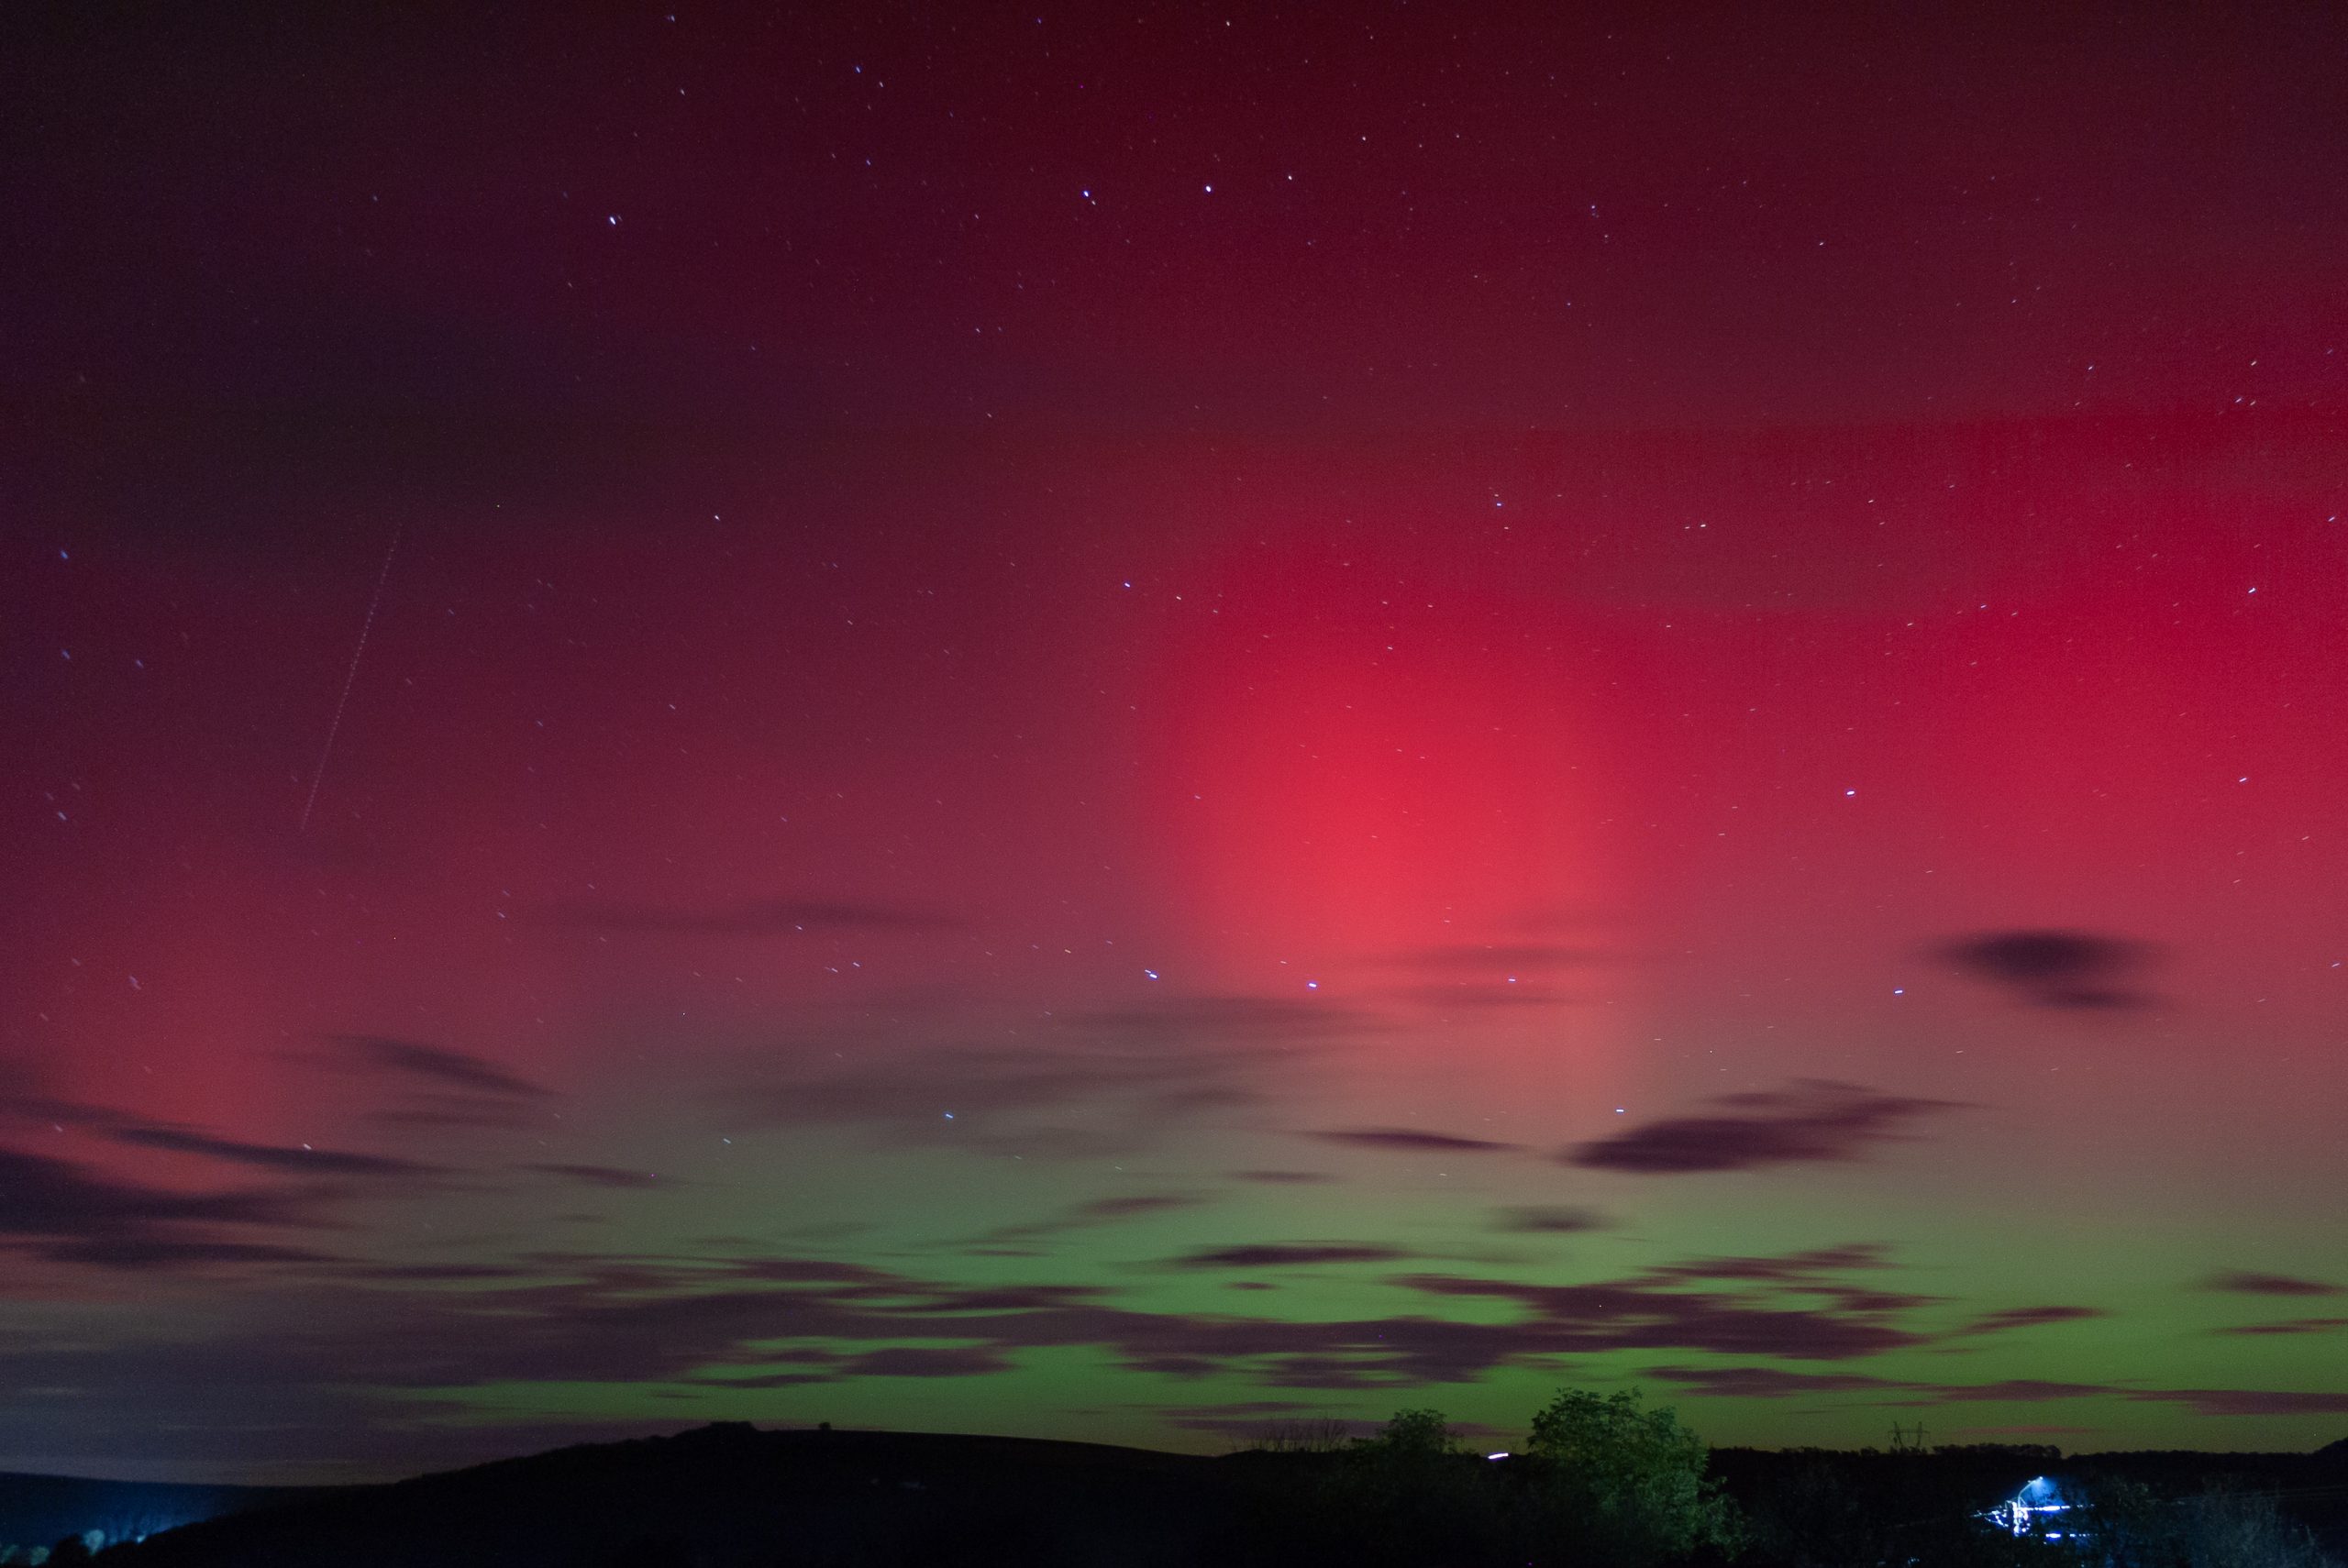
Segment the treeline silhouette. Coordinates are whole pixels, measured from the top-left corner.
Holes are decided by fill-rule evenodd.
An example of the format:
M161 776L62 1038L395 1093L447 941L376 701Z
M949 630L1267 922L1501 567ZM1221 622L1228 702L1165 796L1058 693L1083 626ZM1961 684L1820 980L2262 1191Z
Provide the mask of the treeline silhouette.
M2069 1464L2054 1446L1977 1444L1901 1450L1707 1450L1666 1410L1642 1411L1635 1392L1611 1398L1567 1392L1535 1418L1529 1444L1501 1460L1463 1452L1436 1411L1407 1410L1366 1439L1334 1426L1271 1428L1254 1452L1265 1457L1319 1456L1318 1475L1299 1488L1275 1528L1290 1533L1291 1560L1382 1564L1535 1564L1543 1568L1663 1568L1666 1564L1784 1568L2338 1568L2310 1523L2324 1520L2337 1538L2348 1503L2348 1456L2189 1454L2109 1455ZM2076 1507L2020 1536L1985 1516L2036 1476L2060 1472Z

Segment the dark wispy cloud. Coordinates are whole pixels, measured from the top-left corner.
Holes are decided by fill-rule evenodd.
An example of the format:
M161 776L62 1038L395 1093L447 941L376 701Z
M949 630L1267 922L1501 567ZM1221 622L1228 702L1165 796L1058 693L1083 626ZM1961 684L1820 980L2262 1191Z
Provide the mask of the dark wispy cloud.
M716 936L759 936L812 934L929 934L967 930L967 922L936 911L851 900L781 897L745 900L702 909L680 909L621 903L574 903L554 906L539 912L539 918L550 923L608 933Z
M995 1242L1041 1239L1066 1232L1098 1228L1201 1205L1209 1200L1193 1193L1144 1193L1109 1196L1075 1204L1052 1216L1031 1221L998 1227L987 1232L983 1240Z
M356 1264L341 1265L332 1271L337 1277L408 1284L466 1283L528 1278L543 1274L543 1269L499 1264L412 1263L408 1264Z
M1357 1243L1290 1243L1283 1244L1242 1244L1193 1252L1173 1261L1176 1267L1202 1269L1223 1268L1256 1268L1401 1261L1411 1254L1391 1247Z
M367 1034L343 1034L333 1037L357 1063L393 1074L469 1093L526 1099L545 1098L552 1094L548 1088L522 1078L482 1058L460 1051L394 1037Z
M1860 1392L1899 1395L1900 1403L2038 1402L2088 1397L2113 1392L2109 1386L2029 1379L2010 1379L1982 1385L1957 1385L1885 1378L1863 1374L1812 1374L1764 1366L1700 1367L1660 1366L1648 1369L1648 1375L1680 1386L1692 1393L1712 1397L1768 1398Z
M1905 1128L1922 1116L1962 1108L1959 1102L1888 1094L1842 1082L1805 1079L1782 1090L1737 1093L1714 1099L1722 1113L1660 1120L1562 1152L1557 1158L1577 1166L1654 1175L1744 1170L1786 1164L1846 1162L1858 1158L1875 1144L1902 1136Z
M1549 1286L1445 1275L1417 1275L1401 1282L1433 1295L1498 1298L1516 1303L1529 1314L1519 1340L1549 1354L1591 1353L1623 1349L1691 1348L1722 1354L1755 1354L1800 1360L1843 1361L1925 1342L1930 1337L1895 1322L1896 1308L1869 1303L1856 1309L1833 1302L1789 1302L1775 1297L1737 1291L1670 1288L1654 1280L1629 1280L1589 1285Z
M581 1163L548 1162L525 1165L524 1169L589 1186L613 1189L646 1190L676 1186L675 1180L638 1168Z
M2227 1270L2210 1276L2203 1282L2202 1288L2212 1291L2267 1297L2325 1297L2348 1293L2348 1287L2326 1282L2288 1275L2245 1270Z
M113 1109L52 1097L31 1088L29 1080L0 1075L0 1117L15 1121L102 1129L135 1123L140 1119Z
M1963 1335L1985 1334L2018 1329L2101 1318L2109 1315L2101 1309L2082 1306L2050 1305L2000 1309L1981 1315L1956 1331Z
M2224 1334L2244 1336L2294 1335L2329 1332L2348 1327L2348 1317L2317 1317L2228 1327L2218 1331Z
M219 1136L177 1124L158 1122L127 1110L8 1090L0 1083L0 1118L71 1127L123 1145L199 1155L255 1169L324 1176L403 1176L443 1175L445 1168L394 1156L302 1145L265 1144Z
M2348 1392L2296 1390L2183 1389L2169 1390L2118 1390L2123 1397L2137 1401L2185 1404L2199 1414L2216 1416L2348 1415Z
M308 1264L332 1262L330 1256L312 1250L278 1243L243 1242L216 1237L110 1233L57 1242L37 1250L37 1254L51 1261L134 1271L172 1269L204 1264Z
M925 1378L976 1376L1011 1370L1014 1364L1002 1351L983 1347L894 1346L865 1353L841 1360L833 1370L841 1377L892 1376Z
M386 1099L364 1114L369 1121L387 1128L515 1130L543 1124L556 1093L482 1057L451 1048L393 1036L362 1033L329 1035L330 1053L295 1057L335 1071L367 1075L379 1080Z
M1518 1144L1420 1129L1398 1127L1371 1127L1352 1129L1315 1130L1307 1135L1322 1140L1348 1145L1409 1153L1439 1154L1474 1154L1503 1152L1523 1147Z
M1888 1249L1880 1243L1855 1242L1779 1254L1710 1256L1655 1266L1647 1272L1656 1278L1750 1281L1778 1284L1808 1284L1849 1271L1887 1269L1893 1266Z
M1418 1314L1316 1321L1147 1312L1121 1307L1107 1291L1079 1286L960 1286L935 1284L874 1268L811 1259L570 1263L583 1276L567 1284L499 1293L495 1304L535 1328L480 1350L482 1382L529 1377L659 1380L704 1364L755 1368L783 1338L828 1350L865 1343L961 1343L1009 1356L1026 1347L1088 1346L1105 1351L1124 1365L1182 1375L1232 1375L1276 1387L1380 1387L1468 1379L1505 1364L1612 1349L1668 1348L1838 1361L1923 1342L1885 1309L1851 1309L1833 1300L1787 1302L1775 1288L1706 1289L1651 1276L1565 1286L1427 1275L1392 1282L1432 1297L1503 1298L1521 1309L1514 1321L1456 1322ZM1182 1261L1203 1271L1387 1262L1387 1249L1340 1243L1293 1243L1215 1249ZM452 1375L447 1344L424 1341L414 1353L430 1364L415 1374L445 1383Z
M1765 1366L1691 1367L1667 1365L1650 1368L1646 1375L1676 1385L1691 1393L1713 1397L1769 1398L1861 1392L1898 1397L1892 1402L1949 1404L2050 1402L2106 1396L2133 1402L2183 1405L2204 1416L2269 1416L2348 1413L2348 1392L2188 1388L2157 1388L2021 1378L1971 1385L1881 1378L1862 1374L1811 1374Z
M1232 1179L1264 1185L1298 1185L1333 1182L1338 1179L1334 1174L1303 1170L1258 1168L1237 1170L1226 1173Z
M1079 1205L1070 1215L1076 1222L1088 1224L1105 1223L1194 1206L1204 1200L1193 1195L1170 1193L1118 1195L1093 1199Z
M1701 1397L1771 1398L1833 1393L1883 1390L1908 1386L1865 1374L1801 1372L1766 1366L1737 1366L1701 1368L1665 1365L1646 1368L1647 1376L1673 1384Z
M2034 1005L2061 1009L2123 1009L2145 1005L2150 997L2128 986L2128 977L2148 961L2153 951L2148 944L2122 938L2066 930L2013 930L1973 934L1941 945L1938 955L1971 977L1994 984Z
M1266 1100L1271 1078L1335 1038L1383 1028L1376 1018L1338 1004L1268 998L1172 996L1148 1006L1072 1011L1022 1024L1013 1039L938 1041L932 1019L858 1038L853 1054L831 1049L831 1036L788 1037L759 1054L751 1077L721 1091L725 1115L770 1125L858 1124L900 1142L973 1145L1026 1155L1094 1156L1144 1147L1203 1119L1230 1116Z
M2161 1390L2021 1379L1966 1386L1884 1379L1850 1364L1783 1368L1771 1361L1844 1364L1933 1342L1897 1305L1850 1305L1823 1291L1839 1273L1874 1271L1882 1260L1870 1247L1833 1247L1775 1257L1700 1260L1572 1286L1427 1275L1388 1281L1431 1302L1477 1300L1472 1321L1454 1321L1426 1309L1337 1319L1140 1310L1110 1288L1070 1284L964 1285L822 1257L655 1257L564 1252L501 1261L527 1277L437 1273L429 1260L390 1268L417 1270L404 1291L397 1271L272 1294L243 1330L208 1341L89 1343L72 1337L0 1342L0 1379L11 1386L74 1386L97 1404L194 1416L208 1408L325 1438L348 1423L382 1433L415 1389L461 1401L468 1388L588 1382L682 1387L796 1386L874 1375L965 1378L1002 1373L1033 1351L1083 1350L1122 1368L1252 1385L1269 1414L1316 1407L1306 1391L1374 1395L1380 1404L1426 1385L1468 1381L1509 1366L1555 1369L1560 1358L1633 1351L1733 1358L1757 1364L1665 1369L1656 1375L1691 1388L1755 1397L1839 1396L1895 1402L2030 1403L2093 1396L2185 1403L2213 1413L2339 1409L2348 1395L2197 1388ZM443 1278L468 1281L460 1293L437 1288Z
M1496 1210L1492 1228L1504 1232L1525 1233L1570 1234L1603 1230L1609 1221L1594 1209L1567 1206L1514 1206Z
M1667 1286L1690 1282L1721 1283L1830 1301L1846 1313L1884 1316L1937 1303L1938 1297L1892 1290L1846 1278L1851 1274L1878 1272L1893 1267L1886 1248L1877 1243L1849 1243L1782 1254L1704 1257L1650 1266L1641 1278Z
M0 1244L50 1261L134 1269L210 1263L306 1261L320 1255L282 1243L249 1241L222 1232L221 1227L281 1227L312 1222L296 1195L255 1190L181 1194L95 1173L65 1160L0 1147Z
M259 1169L319 1176L415 1176L445 1174L445 1168L392 1156L299 1145L261 1144L214 1136L177 1127L136 1125L114 1128L105 1134L118 1143L195 1154Z
M398 1102L365 1112L366 1121L387 1127L418 1129L467 1129L510 1131L544 1126L545 1117L531 1101L500 1096L410 1093Z

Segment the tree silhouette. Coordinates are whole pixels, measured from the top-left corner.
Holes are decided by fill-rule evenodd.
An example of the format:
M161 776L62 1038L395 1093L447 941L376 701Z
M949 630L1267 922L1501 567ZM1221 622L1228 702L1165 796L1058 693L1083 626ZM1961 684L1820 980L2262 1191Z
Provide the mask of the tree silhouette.
M1561 1522L1588 1558L1634 1567L1684 1555L1702 1544L1732 1551L1741 1543L1742 1527L1733 1505L1707 1477L1707 1445L1667 1408L1643 1411L1636 1389L1604 1397L1585 1391L1563 1390L1534 1419L1529 1452L1545 1470L1545 1484L1560 1507Z

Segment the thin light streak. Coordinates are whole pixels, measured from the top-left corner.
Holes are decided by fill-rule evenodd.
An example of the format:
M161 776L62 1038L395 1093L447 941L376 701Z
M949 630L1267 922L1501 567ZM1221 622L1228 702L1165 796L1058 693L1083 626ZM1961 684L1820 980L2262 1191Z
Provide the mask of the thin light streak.
M391 567L404 531L404 524L396 527L384 558L330 723L324 741L297 830L297 834L305 834L331 752L381 602Z

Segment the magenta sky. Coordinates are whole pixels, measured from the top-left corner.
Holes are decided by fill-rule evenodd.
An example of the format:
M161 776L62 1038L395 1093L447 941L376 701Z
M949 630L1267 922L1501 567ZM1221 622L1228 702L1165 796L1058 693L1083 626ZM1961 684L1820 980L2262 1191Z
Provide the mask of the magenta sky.
M1511 1435L1557 1385L1647 1386L1718 1441L1859 1444L1919 1418L1947 1440L2297 1449L2348 1430L2342 1108L2348 1103L2348 469L2342 466L2347 158L2337 19L2076 12L2016 26L1696 11L1506 21L1477 9L780 12L651 6L582 24L433 15L4 25L9 137L0 780L0 1467L249 1478L385 1473L715 1417L1003 1431L1213 1448L1270 1419L1429 1405Z

